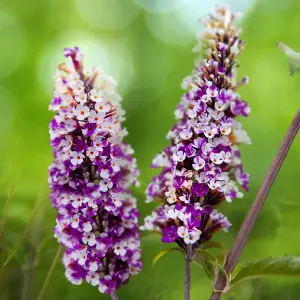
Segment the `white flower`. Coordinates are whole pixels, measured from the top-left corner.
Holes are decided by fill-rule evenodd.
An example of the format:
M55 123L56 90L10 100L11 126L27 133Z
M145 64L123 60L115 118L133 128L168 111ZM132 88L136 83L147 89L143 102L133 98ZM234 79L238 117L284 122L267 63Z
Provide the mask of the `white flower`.
M109 104L105 104L105 101L100 101L102 102L98 102L95 104L95 108L98 112L102 113L106 113L110 111L110 109L111 109Z
M179 219L184 222L185 221L191 217L191 213L186 213L185 211L186 209L184 208L183 210L178 212L178 219Z
M184 242L187 244L193 244L199 240L201 233L201 231L197 230L198 231L193 231L188 234L189 235L184 238Z
M220 132L225 135L229 135L231 132L231 125L227 123L223 123L220 128Z
M205 162L200 156L196 156L194 159L194 163L192 165L193 168L197 171L204 168L205 164Z
M83 162L84 156L82 153L74 151L72 151L71 156L71 162L74 166L77 165L81 164Z
M72 131L76 130L77 126L77 122L76 121L72 119L68 119L65 123L65 127L68 132L72 132Z
M86 153L87 156L92 160L93 160L99 155L99 151L98 151L93 147L88 147L88 149Z
M72 88L75 95L79 95L83 93L84 91L84 83L82 81L78 81L74 84L73 84Z
M89 272L86 277L86 281L89 283L91 283L91 285L95 286L99 284L99 274L95 272Z
M193 110L189 109L187 113L188 113L189 118L193 119L197 117L197 112Z
M193 183L193 181L191 180L185 180L182 185L184 187L188 189L190 189Z
M169 161L168 156L164 153L159 153L159 155L158 153L154 159L153 158L152 164L158 167L164 167L169 165Z
M236 139L236 142L239 143L251 144L251 141L246 131L244 129L243 131L242 124L240 122L236 121L234 126L233 127L233 133Z
M178 151L178 152L173 154L173 157L174 161L179 162L184 161L186 157L186 154L182 151Z
M206 103L211 101L211 97L208 95L204 95L201 97L201 101L205 102Z
M153 221L156 219L152 216L147 216L144 220L144 225L139 227L141 228L139 229L144 230L148 230L150 231L154 229Z
M213 178L213 179L210 180L208 184L208 185L210 188L210 189L214 190L220 187L220 183Z
M211 115L204 112L203 113L202 112L198 118L199 120L202 124L206 124L207 125L211 119Z
M104 91L102 90L98 90L98 91L95 89L94 89L90 91L90 99L95 102L102 102L103 100L104 95Z
M83 223L83 228L84 232L91 232L92 230L92 225L88 220L84 220Z
M113 187L113 184L110 178L105 178L107 179L102 179L99 184L100 188L100 189L102 192L106 192Z
M79 120L83 120L89 116L90 111L88 107L87 106L79 105L78 105L74 111L74 115L77 116L78 121Z
M189 200L189 198L188 200L185 194L179 197L179 198L182 202L187 203L191 202Z
M165 192L165 194L167 198L168 203L169 203L171 204L176 202L177 198L175 192Z
M73 271L68 269L65 271L65 275L68 280L73 284L76 285L80 285L82 282L82 278L76 278L73 276L72 275Z
M229 163L231 162L231 156L232 158L231 152L226 152L222 151L219 153L223 156L224 162Z
M78 228L79 220L79 215L75 214L72 219L71 227L74 228Z
M121 167L121 163L120 160L116 160L111 162L111 166L114 172L116 172L120 171Z
M95 202L94 198L93 200L88 201L88 206L94 209L95 210L97 210L98 206Z
M106 292L108 288L106 284L100 281L99 282L99 290L101 293L105 293ZM112 277L110 275L106 275L105 274L104 279L110 281L108 280L112 280Z
M225 109L226 105L226 104L220 101L219 101L215 103L215 107L217 111L223 111Z
M204 172L200 173L198 176L197 174L195 178L198 183L205 183L209 181L209 176L208 178Z
M208 138L213 138L218 132L217 128L215 128L207 127L204 132L204 135Z
M90 246L94 246L96 243L96 241L94 233L90 232L84 232L83 234L82 241L84 244L88 244Z
M189 233L188 234L188 229L183 226L180 226L177 231L178 236L182 238L183 238L187 237Z
M123 243L118 243L114 245L114 250L115 254L122 256L124 256L126 253L126 249L124 247Z
M88 267L90 271L94 272L97 271L99 266L98 265L97 261L93 261L89 263L89 267Z
M100 142L104 139L103 138L102 136L98 136L94 138L93 143L95 149L99 151L103 151L102 143Z
M197 123L196 125L195 123L194 130L197 134L199 134L204 131L207 130L211 129L210 128L209 125L201 123Z
M122 204L122 200L120 198L122 197L119 195L114 195L112 198L112 202L114 203L116 207L120 207Z
M193 134L191 130L187 129L183 129L180 133L180 137L184 140L187 140L191 138Z
M94 110L91 110L89 116L88 120L90 123L94 123L98 124L98 123L103 121L105 114L103 113L99 113Z
M64 139L61 140L59 147L61 147L65 150L67 150L71 148L73 141L72 137L70 135L66 135Z
M175 206L172 206L168 207L167 204L165 208L167 209L167 217L172 219L176 219L178 215L178 210L175 209Z
M220 153L216 153L212 152L209 157L210 157L211 161L215 164L219 165L219 164L223 163L224 159L223 155Z
M212 117L213 119L218 120L219 120L225 115L223 111L214 110L210 108L207 109L207 110Z
M87 257L87 253L84 251L82 251L78 253L78 262L80 265L84 265L86 261Z
M109 168L103 167L102 168L100 174L100 176L104 179L106 179L110 177L110 173L108 169Z
M209 97L216 97L219 93L217 87L213 85L211 85L211 86L207 88L206 93Z
M84 93L82 93L80 94L76 96L75 95L75 100L81 104L82 104L82 105L86 103L87 99L87 95Z
M80 195L72 195L71 198L73 200L72 202L72 206L75 208L77 208L82 205L83 199L84 198Z

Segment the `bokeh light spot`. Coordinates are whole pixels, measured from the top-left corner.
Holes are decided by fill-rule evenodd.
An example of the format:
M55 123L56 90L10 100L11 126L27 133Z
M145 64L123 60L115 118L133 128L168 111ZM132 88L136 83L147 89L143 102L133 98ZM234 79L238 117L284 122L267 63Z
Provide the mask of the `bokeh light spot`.
M140 11L139 6L135 5L132 1L128 0L124 1L116 0L76 0L75 4L76 4L78 10L83 19L91 25L98 28L112 30L117 30L122 28L126 26L132 22L138 15Z
M185 3L189 2L191 0L135 0L135 1L138 5L142 6L145 11L152 13L166 13L178 8L179 8Z
M184 45L189 44L195 40L196 32L201 32L201 26L199 22L200 18L211 12L217 4L224 5L229 4L233 11L244 12L250 7L252 0L209 0L211 1L203 0L183 0L174 2L181 2L177 6L173 5L171 9L162 14L147 14L145 18L149 30L153 36L169 44L180 45Z
M9 128L12 123L13 117L12 98L12 97L9 91L5 88L1 86L0 87L0 136L3 136Z
M78 46L85 55L85 67L88 68L98 65L102 67L106 73L112 75L118 83L118 91L121 93L128 88L134 74L134 69L131 55L129 50L122 41L110 40L100 40L87 31L74 31L62 35L47 45L41 53L40 57L40 61L38 65L37 75L49 94L52 94L53 88L53 77L58 64L66 60L63 56L63 48L68 47Z
M1 41L0 70L0 79L8 76L12 73L19 67L21 63L24 58L26 49L26 40L24 35L23 30L18 22L14 16L5 11L0 11L0 33Z

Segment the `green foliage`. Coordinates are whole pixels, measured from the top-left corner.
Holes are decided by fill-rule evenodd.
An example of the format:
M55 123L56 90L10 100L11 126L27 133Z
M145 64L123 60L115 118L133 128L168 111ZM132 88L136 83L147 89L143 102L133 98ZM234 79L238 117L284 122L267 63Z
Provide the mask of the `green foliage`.
M248 280L254 279L259 277L270 276L277 276L300 277L300 257L296 256L284 256L280 257L271 257L260 259L247 261L242 263L238 265L232 274L230 285L233 286L243 281Z
M56 65L63 60L62 47L77 45L87 52L95 43L98 47L94 53L86 53L91 66L94 62L104 65L105 70L118 78L124 107L127 113L126 127L129 133L127 140L133 146L141 173L140 179L143 184L136 192L142 222L156 205L144 204L145 196L144 191L155 172L150 168L151 160L167 143L165 136L175 122L173 112L184 92L180 87L181 80L191 72L195 55L191 50L196 43L195 29L182 25L181 19L190 19L179 3L185 3L189 8L192 3L201 3L201 7L194 11L195 21L208 12L215 3L225 1L178 1L128 0L120 1L98 0L97 6L104 2L105 11L95 10L92 1L0 0L0 35L1 39L0 60L0 154L1 158L0 179L0 207L4 208L7 198L7 188L16 174L20 173L5 225L5 272L0 283L0 300L31 300L36 298L44 282L58 246L54 239L48 240L32 277L30 298L22 299L24 276L23 265L27 263L29 253L34 250L29 239L38 226L41 230L41 237L34 245L36 250L46 236L52 235L56 214L48 197L42 199L45 209L41 223L31 225L25 239L19 242L31 217L38 191L47 185L47 168L53 158L49 144L48 124L52 115L47 109L52 97L53 77ZM219 208L233 225L228 233L220 232L215 239L229 250L242 221L257 191L295 111L299 108L300 81L299 72L293 77L288 76L287 59L275 46L277 40L281 40L295 50L300 50L300 9L299 0L268 0L246 1L254 4L246 13L242 21L243 37L246 41L246 48L239 58L239 77L250 76L250 83L239 91L243 99L249 102L251 109L249 118L240 120L252 139L252 144L241 149L242 159L251 177L250 192L242 199L235 199L232 204L225 203ZM299 163L300 139L298 138L291 149L274 185L243 254L244 260L256 257L279 256L285 253L298 253L300 246L299 229L299 202L300 186L296 184L299 176ZM153 278L152 259L164 246L156 235L141 233L144 268L140 275L132 277L127 285L120 290L120 299L138 300L143 299L181 300L183 288L184 260L175 253L171 253L157 264ZM58 261L56 270L44 295L44 300L57 299L71 300L92 299L109 300L108 296L100 295L98 289L87 284L75 287L65 279L63 264ZM272 278L263 281L263 289L255 294L254 300L298 300L300 292L299 280L290 280ZM208 300L211 288L204 272L193 266L192 294ZM171 12L155 13L141 8L136 16L136 2L161 5L174 4ZM117 25L127 23L125 27L116 26L112 29L102 28L98 25L108 19L98 17L104 13ZM240 283L242 293L236 293L235 299L246 299L244 290L252 281ZM168 34L159 38L151 32L153 23L160 32ZM237 3L235 9L240 9L242 0L231 0L226 3ZM146 288L150 283L152 287L151 295L147 294ZM111 51L102 56L104 49L111 46ZM88 14L88 18L82 18L83 13ZM123 2L128 2L124 11Z
M165 255L170 252L173 251L178 251L184 254L184 250L178 247L173 247L175 248L167 248L163 250L160 251L154 258L152 262L152 268L154 268L154 267L158 261L160 259Z

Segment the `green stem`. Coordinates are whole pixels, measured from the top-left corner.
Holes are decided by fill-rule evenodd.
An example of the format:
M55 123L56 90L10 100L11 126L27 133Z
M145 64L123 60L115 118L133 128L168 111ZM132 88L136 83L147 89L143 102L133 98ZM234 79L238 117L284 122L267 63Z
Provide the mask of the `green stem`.
M60 257L62 251L62 247L60 246L56 254L51 266L49 270L46 278L44 282L41 290L37 298L37 300L42 300L44 294L49 284L50 280L52 276L58 261Z

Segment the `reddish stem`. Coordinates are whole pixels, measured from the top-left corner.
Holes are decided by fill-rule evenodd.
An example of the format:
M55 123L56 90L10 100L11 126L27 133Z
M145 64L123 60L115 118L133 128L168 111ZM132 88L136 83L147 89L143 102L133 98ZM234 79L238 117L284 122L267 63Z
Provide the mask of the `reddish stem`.
M235 242L229 254L226 262L224 268L227 274L231 274L235 267L239 259L243 249L248 239L250 233L262 208L264 203L271 188L277 175L296 136L299 130L300 126L300 111L299 109L291 124L281 144L277 154L274 159L266 176L263 183L258 192L256 198L245 219L236 238ZM219 277L215 285L215 290L224 290L226 283L226 279L223 273L218 276ZM219 300L223 294L219 292L213 292L209 300Z

